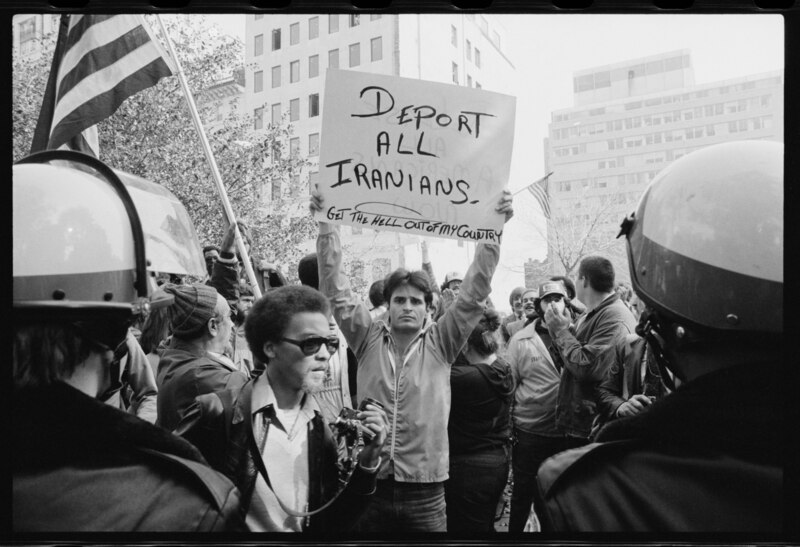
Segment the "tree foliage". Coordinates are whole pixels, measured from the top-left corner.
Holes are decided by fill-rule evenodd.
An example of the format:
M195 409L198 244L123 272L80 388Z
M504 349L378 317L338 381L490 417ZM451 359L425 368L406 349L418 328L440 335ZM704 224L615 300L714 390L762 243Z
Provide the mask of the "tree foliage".
M166 186L184 204L196 228L201 244L220 243L227 223L221 201L177 75L173 75L127 99L114 115L99 124L100 156L108 165ZM250 225L253 242L251 253L281 265L296 264L300 257L299 244L316 234L316 225L309 215L290 215L288 205L306 194L307 182L300 180L299 174L308 163L307 159L289 154L288 143L293 128L284 121L278 125L269 125L265 131L254 131L252 116L243 112L239 104L222 122L220 127L207 135L235 216ZM162 16L196 102L201 103L202 91L232 74L232 70L242 66L243 43L221 34L202 15L182 15ZM42 54L38 59L14 57L13 90L14 158L27 155L39 111L52 57L56 35L42 37ZM262 192L271 192L272 180L281 180L281 193L265 208ZM148 19L153 29L158 29L157 22ZM296 268L288 267L290 279Z
M606 196L593 196L585 192L575 198L585 205L575 214L554 208L552 217L547 223L546 232L539 226L533 223L529 223L548 243L548 256L540 267L553 271L557 275L575 275L581 260L587 256L596 255L606 256L614 264L617 277L621 280L628 279L627 264L624 241L616 239L616 232L608 229L609 225L616 225L621 218L613 200Z

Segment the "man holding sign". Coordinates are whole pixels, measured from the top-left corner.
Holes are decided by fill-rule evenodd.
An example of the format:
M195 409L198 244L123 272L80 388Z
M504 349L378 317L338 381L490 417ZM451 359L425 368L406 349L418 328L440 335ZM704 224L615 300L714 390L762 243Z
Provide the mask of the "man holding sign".
M317 243L320 289L331 301L334 317L358 361L357 388L358 397L370 397L383 403L390 418L389 438L382 452L376 494L361 521L359 532L406 532L447 531L443 481L448 480L449 456L447 425L450 409L450 367L481 318L499 256L499 246L505 222L513 215L510 193L505 190L513 144L515 98L505 95L445 84L353 71L327 70L318 190L313 192L310 207L321 228ZM427 273L398 269L385 280L383 293L389 308L382 318L372 318L366 305L351 293L349 281L342 271L342 247L336 223L478 242L473 263L461 281L459 297L435 323L429 318L434 290Z
M386 279L384 293L389 306L385 320L371 317L368 307L351 291L349 281L342 271L342 247L337 226L321 221L317 244L320 274L320 290L330 299L336 321L358 360L357 391L361 397L370 397L383 403L389 416L390 426L389 438L382 451L376 496L361 521L360 532L447 531L443 482L448 478L449 451L447 425L450 408L450 367L483 313L484 303L490 292L490 283L499 259L500 246L496 243L482 243L477 246L474 259L463 279L459 296L437 323L427 321L426 313L432 302L432 289L426 274L398 269ZM494 211L506 221L513 215L511 195L505 191ZM311 199L311 211L323 211L323 196L315 190Z

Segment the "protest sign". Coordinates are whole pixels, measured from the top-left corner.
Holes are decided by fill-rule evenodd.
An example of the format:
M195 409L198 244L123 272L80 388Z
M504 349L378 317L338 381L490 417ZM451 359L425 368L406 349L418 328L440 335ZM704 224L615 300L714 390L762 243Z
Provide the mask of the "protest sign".
M399 231L429 236L498 243L502 234L505 217L494 211L507 183L514 136L515 97L453 85L361 72L329 69L326 74L318 187L324 198L324 209L314 215L318 220L373 229Z

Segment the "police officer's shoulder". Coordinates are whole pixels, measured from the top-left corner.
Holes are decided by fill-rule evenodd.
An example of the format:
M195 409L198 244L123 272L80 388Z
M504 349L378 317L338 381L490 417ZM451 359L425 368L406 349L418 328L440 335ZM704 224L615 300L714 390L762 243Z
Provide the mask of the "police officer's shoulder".
M169 453L149 448L140 447L136 449L152 459L160 461L168 469L173 470L193 483L209 500L217 511L222 511L233 504L238 506L239 493L231 481L221 474L202 463Z
M621 440L598 443L592 443L584 446L559 453L545 461L538 470L537 480L541 491L545 497L549 497L553 492L557 491L562 484L568 481L576 472L594 466L600 460L612 454L630 450L634 445L638 445L638 441L628 440Z

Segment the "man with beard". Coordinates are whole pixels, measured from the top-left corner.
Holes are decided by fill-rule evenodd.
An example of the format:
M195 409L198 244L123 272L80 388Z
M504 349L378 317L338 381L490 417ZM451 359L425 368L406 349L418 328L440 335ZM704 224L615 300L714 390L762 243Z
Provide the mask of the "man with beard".
M567 448L564 436L557 431L555 417L560 375L557 356L551 352L551 340L547 326L543 323L544 309L551 309L563 313L567 305L566 294L561 282L549 281L540 285L539 292L531 288L522 294L523 309L526 316L534 319L514 336L509 343L507 358L514 378L514 403L512 409L514 444L512 451L512 459L514 483L512 493L509 526L509 532L523 532L536 492L536 479L538 468L545 459Z
M364 444L352 473L342 486L337 459L337 445L313 394L322 388L330 358L338 350L339 340L330 330L328 300L319 292L307 286L287 286L271 290L252 307L245 322L245 334L256 361L265 364L243 387L199 396L175 432L196 445L212 466L230 478L242 493L242 514L250 530L263 532L346 531L359 517L375 489L377 472L381 462L380 453L386 439L387 419L382 409L371 403L356 416L362 423Z

